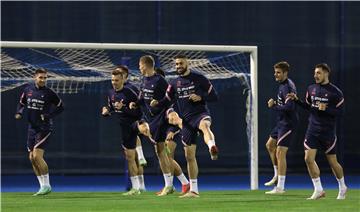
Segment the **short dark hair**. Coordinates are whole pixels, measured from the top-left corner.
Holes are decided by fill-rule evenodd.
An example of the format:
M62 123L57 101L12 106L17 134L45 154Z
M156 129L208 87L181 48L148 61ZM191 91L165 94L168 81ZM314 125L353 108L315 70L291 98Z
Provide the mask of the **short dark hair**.
M35 75L42 73L47 74L48 71L44 68L38 68L37 70L36 68L34 75Z
M127 66L123 65L119 65L114 69L117 70L118 70L123 73L123 76L124 74L127 78L129 74L129 70Z
M286 61L283 61L279 62L274 65L274 69L278 68L279 69L280 69L284 72L289 72L290 70L290 66Z
M331 72L331 70L329 66L325 63L319 63L321 64L317 64L315 67L315 70L317 68L321 68L329 73Z
M117 69L116 69L112 71L112 75L118 76L116 75L121 75L121 78L123 76L123 72L121 70Z
M142 56L140 59L140 61L144 63L147 67L153 67L155 66L155 62L154 58L150 55L144 55L146 56Z
M160 75L164 77L165 77L165 73L161 68L157 67L156 69L155 67L155 72Z
M188 59L186 55L180 54L174 57L176 58L173 59Z

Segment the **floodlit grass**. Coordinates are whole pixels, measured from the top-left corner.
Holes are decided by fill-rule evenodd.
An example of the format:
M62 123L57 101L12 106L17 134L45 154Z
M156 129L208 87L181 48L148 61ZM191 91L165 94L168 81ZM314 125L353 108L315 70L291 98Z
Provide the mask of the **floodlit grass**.
M186 199L178 198L178 193L162 197L158 197L152 192L145 192L138 196L122 196L120 192L54 192L45 196L32 196L32 193L1 193L1 208L3 212L14 211L20 212L39 211L46 211L50 212L59 211L70 211L68 212L81 211L150 211L225 211L326 211L352 211L350 212L360 211L360 189L353 189L348 191L346 200L336 200L337 190L326 190L326 197L319 200L305 200L312 194L312 190L288 190L284 195L265 195L263 190L255 191L201 191L200 198Z

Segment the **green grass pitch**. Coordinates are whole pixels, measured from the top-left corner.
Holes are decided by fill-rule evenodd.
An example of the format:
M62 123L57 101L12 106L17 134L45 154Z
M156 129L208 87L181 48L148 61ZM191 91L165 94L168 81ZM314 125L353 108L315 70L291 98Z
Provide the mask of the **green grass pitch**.
M288 190L284 195L265 195L264 190L252 191L204 191L200 193L200 198L184 199L178 198L179 193L177 193L162 197L158 197L152 192L145 192L138 196L122 196L120 192L54 192L45 196L32 196L32 193L1 193L1 211L7 212L13 211L22 212L37 211L35 212L44 211L50 212L61 211L73 212L80 211L143 211L147 212L152 211L180 211L184 212L191 211L273 211L325 211L323 212L335 211L339 212L348 211L355 212L360 211L360 189L350 189L347 194L347 200L336 200L337 190L326 190L326 197L319 200L306 200L311 194L313 190Z

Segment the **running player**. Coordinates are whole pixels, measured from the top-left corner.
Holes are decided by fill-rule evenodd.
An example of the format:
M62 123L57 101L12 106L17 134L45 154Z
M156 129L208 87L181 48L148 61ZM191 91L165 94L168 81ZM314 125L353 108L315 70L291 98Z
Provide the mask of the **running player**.
M141 193L140 188L138 168L136 161L136 140L139 133L140 133L146 136L150 136L150 130L147 123L143 121L139 121L141 118L142 114L140 109L129 109L129 103L132 102L137 101L137 94L132 90L124 86L125 81L125 77L123 76L122 72L117 69L115 69L112 73L111 81L114 89L109 90L109 93L107 97L108 101L108 105L102 108L102 116L108 116L112 114L116 115L117 120L121 128L122 144L125 154L126 159L128 162L128 167L131 181L132 185L132 189L122 195L137 195Z
M342 112L344 103L344 99L342 91L328 80L331 71L328 65L324 63L322 63L315 66L314 77L316 83L309 86L306 93L305 102L300 101L295 93L288 94L288 97L295 100L302 107L310 111L309 122L304 142L305 154L305 160L309 174L312 179L314 190L313 195L307 199L315 200L324 197L325 193L322 186L320 178L320 170L315 160L318 148L325 151L326 157L338 182L339 188L337 199L345 199L346 197L347 187L344 180L344 175L342 166L338 163L336 153L336 143L337 139L336 134L336 119Z
M287 97L287 93L296 93L296 89L295 85L292 80L288 78L288 74L290 69L290 65L287 62L283 61L274 65L274 74L275 80L279 83L279 87L277 96L277 100L269 99L268 103L268 107L274 110L278 113L277 123L275 127L272 131L268 140L266 144L271 160L273 164L275 173L273 178L268 182L264 184L267 186L272 186L277 180L277 186L275 186L273 190L266 192L266 194L280 194L285 192L284 189L286 174L287 164L286 160L286 156L293 132L295 128L298 118L294 101Z
M140 191L142 192L146 191L144 176L144 169L143 167L147 165L147 162L144 155L140 137L144 137L140 135L141 136L137 136L136 145L136 156L138 167L138 175L140 186ZM129 82L128 81L129 70L126 66L120 65L114 70L119 70L124 78L125 81L124 86L130 89L136 93L138 97L139 94L139 91L137 87L133 84Z
M40 186L40 188L38 192L34 194L35 196L40 195L45 195L51 192L51 187L49 179L49 175L48 166L44 159L45 146L49 143L50 137L53 130L53 118L64 110L62 101L54 91L46 86L47 77L48 77L46 69L36 69L34 76L34 84L30 84L26 86L20 98L20 99L15 116L16 119L22 119L24 108L27 108L29 125L28 128L28 133L27 148L29 152L29 156L34 172L38 179Z
M162 171L165 183L165 187L161 190L163 191L157 196L162 196L170 194L174 192L173 181L173 176L171 172L171 166L169 158L166 152L165 143L167 126L166 117L166 107L150 107L150 102L154 99L160 99L164 98L168 84L164 77L156 73L154 69L155 62L152 56L148 55L140 57L139 64L139 68L141 73L144 77L141 84L140 89L140 93L139 98L137 103L133 102L132 107L137 107L137 105L141 106L146 120L149 124L155 150L157 156L159 160L160 167Z
M186 56L179 55L175 59L176 71L179 77L171 81L166 94L166 98L164 98L160 101L154 100L151 103L152 106L156 106L169 105L176 102L181 119L178 123L182 128L182 141L185 146L185 155L187 162L188 170L190 181L190 191L179 197L199 197L198 185L197 181L198 173L198 168L196 158L196 138L199 131L203 134L205 143L208 145L212 161L218 159L218 149L215 143L215 137L210 128L211 124L211 119L209 111L205 102L217 100L217 95L210 81L204 76L199 73L191 71ZM168 122L172 122L171 117Z
M167 115L167 119L169 124L170 124L167 130L165 145L166 143L167 152L170 162L172 175L177 177L181 184L182 184L182 188L181 195L182 195L188 192L190 188L190 185L188 180L183 173L183 172L180 166L176 161L174 158L177 144L181 142L181 134L180 130L182 130L176 125L172 125L169 121L169 116L172 117L178 115L175 111ZM165 72L160 68L155 68L155 72L160 75L164 77L165 77Z

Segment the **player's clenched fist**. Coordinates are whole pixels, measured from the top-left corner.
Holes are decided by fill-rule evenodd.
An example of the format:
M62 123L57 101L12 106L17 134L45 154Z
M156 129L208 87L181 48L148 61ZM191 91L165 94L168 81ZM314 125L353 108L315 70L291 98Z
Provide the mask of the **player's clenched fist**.
M289 99L297 101L298 99L297 95L294 93L288 93L286 96L286 98L291 98Z
M271 98L271 99L268 100L268 104L267 102L269 108L273 107L276 103L276 101L275 100Z
M18 113L16 114L15 115L15 119L19 120L20 119L22 118L22 115Z
M110 110L106 107L103 107L102 110L102 115L105 116L110 114L109 111Z
M114 103L114 108L118 110L121 110L124 105L123 100L119 101L121 102L118 101Z
M140 133L148 137L151 137L150 129L149 126L147 122L143 122L138 124L138 129Z
M189 97L190 100L194 102L197 102L202 100L201 96L195 94L191 94Z
M158 105L158 101L154 99L150 102L150 106L153 107L157 106Z
M129 104L129 108L132 109L136 109L137 107L136 103L134 102L130 102Z

